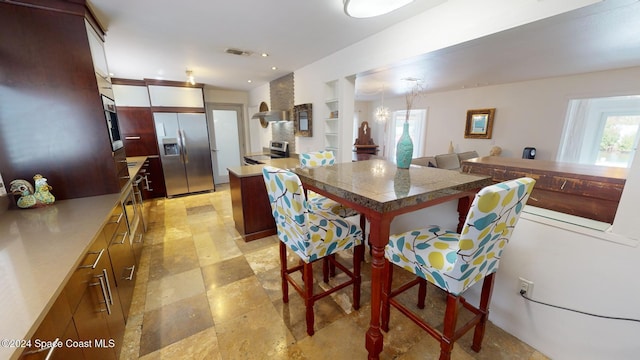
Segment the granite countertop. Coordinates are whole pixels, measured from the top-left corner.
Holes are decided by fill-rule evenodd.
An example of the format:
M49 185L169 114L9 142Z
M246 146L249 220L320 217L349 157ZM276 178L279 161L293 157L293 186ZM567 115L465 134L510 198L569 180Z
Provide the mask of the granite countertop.
M32 209L11 209L3 213L0 219L0 283L2 287L0 294L0 339L30 339L44 317L83 258L89 247L120 198L120 193L106 195L59 201L47 207ZM17 357L21 349L0 346L0 359L7 359Z
M324 166L306 169L299 168L294 170L304 183L324 190L350 202L364 206L380 213L390 212L419 205L423 203L478 189L493 184L491 177L483 175L473 175L460 173L459 171L419 166L412 166L408 169L399 169L396 164L385 160L376 159L347 163L338 163L331 166Z
M228 168L228 171L239 177L262 176L262 168L266 165L272 166L285 169L291 169L295 168L299 166L299 158L287 157L289 158L281 158L261 160L265 163L263 164L252 165L233 167Z

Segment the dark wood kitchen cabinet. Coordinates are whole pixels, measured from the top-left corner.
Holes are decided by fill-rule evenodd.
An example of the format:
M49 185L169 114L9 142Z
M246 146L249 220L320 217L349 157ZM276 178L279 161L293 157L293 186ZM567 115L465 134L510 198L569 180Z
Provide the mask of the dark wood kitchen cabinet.
M132 300L135 283L137 276L137 270L132 245L132 237L130 231L127 217L123 209L124 204L120 203L114 207L110 218L104 227L102 232L105 239L108 244L108 251L112 266L114 283L111 287L113 291L117 291L125 320L127 319ZM129 186L125 192L130 193Z
M262 175L252 176L240 176L229 170L230 190L233 212L233 217L236 229L242 236L245 241L249 241L276 234L277 233L275 221L271 213L271 207Z
M20 360L38 360L43 359L54 360L83 359L84 357L81 347L67 346L79 340L75 325L72 320L72 314L67 297L65 292L63 291L56 300L31 339L30 345L22 354ZM60 347L52 345L64 344Z
M60 200L116 193L120 191L121 186L108 132L103 105L91 53L85 19L92 25L97 24L87 6L81 1L43 0L14 1L0 0L0 21L2 28L0 35L0 68L0 129L0 162L4 179L31 179L37 173L44 175L53 187L56 198Z
M145 199L161 197L166 197L166 190L163 172L157 144L153 115L152 111L150 107L117 107L119 118L121 131L127 156L147 156L147 164L144 165L146 179L141 187L144 200Z

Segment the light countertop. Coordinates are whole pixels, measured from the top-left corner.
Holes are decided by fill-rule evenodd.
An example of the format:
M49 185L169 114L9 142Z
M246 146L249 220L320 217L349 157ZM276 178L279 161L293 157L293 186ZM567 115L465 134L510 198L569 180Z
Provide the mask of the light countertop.
M10 209L0 216L0 339L30 339L44 317L81 261L96 235L108 219L109 215L120 198L120 193L106 195L59 201L47 207L32 209ZM17 357L19 349L0 346L0 359L7 359Z
M130 178L133 180L135 176L140 170L147 159L149 157L145 156L138 156L136 157L127 157L126 159L127 161Z
M252 165L233 167L228 168L228 171L232 173L238 177L244 177L257 176L262 175L262 168L266 165L272 166L284 169L292 169L299 166L299 159L297 158L287 157L289 158L281 158L269 159L263 160L264 164Z

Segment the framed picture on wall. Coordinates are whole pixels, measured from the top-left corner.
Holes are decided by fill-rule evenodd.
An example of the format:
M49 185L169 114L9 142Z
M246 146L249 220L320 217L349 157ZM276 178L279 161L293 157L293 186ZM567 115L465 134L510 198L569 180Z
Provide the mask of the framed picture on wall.
M312 103L296 105L294 107L294 135L297 136L308 137L312 137Z
M464 138L491 139L495 112L495 108L487 109L469 110L468 109L465 130Z

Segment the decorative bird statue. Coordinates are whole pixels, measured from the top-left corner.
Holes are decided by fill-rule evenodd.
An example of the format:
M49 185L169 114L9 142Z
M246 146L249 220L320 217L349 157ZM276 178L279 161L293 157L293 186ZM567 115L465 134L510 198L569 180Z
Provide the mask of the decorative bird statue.
M30 208L36 206L37 200L34 194L34 189L32 185L28 181L21 179L17 179L9 182L10 188L10 192L15 195L22 195L18 198L17 203L18 207L23 208Z
M18 207L26 209L27 208L41 207L55 203L55 197L49 191L53 188L47 184L47 179L37 173L34 177L36 187L34 192L34 187L28 181L21 179L17 179L10 182L10 192L14 195L20 195L17 201Z
M37 201L39 201L46 205L49 205L55 202L55 197L49 191L53 188L47 184L47 179L40 174L36 174L33 178L35 183L35 191L34 195Z

